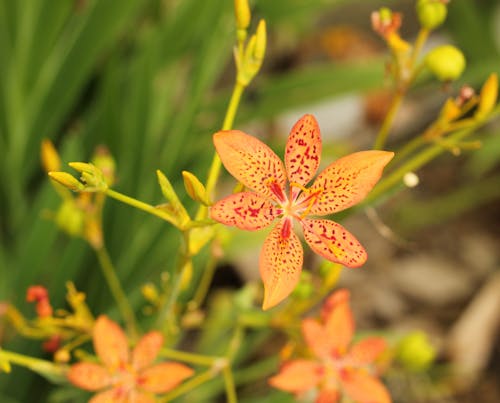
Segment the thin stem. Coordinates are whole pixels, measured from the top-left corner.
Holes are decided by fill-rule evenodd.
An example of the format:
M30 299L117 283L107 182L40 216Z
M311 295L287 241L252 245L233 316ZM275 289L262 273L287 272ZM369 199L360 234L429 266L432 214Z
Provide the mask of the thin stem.
M50 377L64 378L65 367L60 366L55 364L49 361L36 358L0 349L0 360L15 364L21 366L25 367L33 371L45 376Z
M230 366L228 364L225 368L224 366L223 372L227 401L229 403L237 403L237 397L234 379L232 371Z
M160 399L161 402L167 402L171 401L180 396L196 388L206 382L214 378L215 374L212 368L208 370L195 377L194 377L182 384Z
M134 312L122 287L114 266L111 260L106 248L103 246L100 248L95 249L102 271L112 295L116 302L121 314L125 321L128 330L134 339L138 337L138 332L136 320Z
M425 28L421 28L419 32L415 41L415 42L410 60L410 66L414 66L416 61L429 35L430 31L429 29Z
M210 366L214 365L215 362L221 359L220 357L214 357L198 354L169 349L165 348L161 350L161 355L164 357L175 360L189 363L197 365Z
M402 90L398 90L395 94L393 98L388 112L385 118L381 128L378 134L374 145L374 149L380 150L385 146L389 132L393 124L396 115L401 105L405 93L406 92Z
M197 288L192 301L195 307L197 308L201 306L207 295L210 288L210 286L216 267L216 260L211 254L208 259L200 281Z
M136 199L118 192L111 189L106 189L106 195L125 204L127 204L133 207L159 217L176 225L172 221L172 217L168 214L152 205L148 204Z
M174 311L175 304L181 290L181 285L184 272L187 269L190 258L189 253L190 231L183 231L183 245L181 245L182 250L180 251L178 263L174 274L173 285L170 291L170 295L166 294L162 296L162 301L160 305L157 320L157 325L165 331L171 328L172 322L175 318Z
M233 88L233 91L231 96L223 123L222 130L230 130L233 126L236 113L240 103L241 97L245 88L243 84L236 82ZM211 194L215 187L219 176L221 165L221 161L217 153L215 153L212 161L207 180L206 185L207 194Z

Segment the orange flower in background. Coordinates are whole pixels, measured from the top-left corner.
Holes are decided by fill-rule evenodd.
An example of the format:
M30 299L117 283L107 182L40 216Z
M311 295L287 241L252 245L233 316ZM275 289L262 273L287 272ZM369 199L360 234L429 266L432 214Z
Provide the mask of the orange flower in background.
M321 322L311 319L305 319L302 323L302 332L306 343L316 359L299 359L286 362L277 375L269 379L270 386L299 395L315 388L319 390L315 403L339 403L343 394L354 401L360 403L390 403L391 399L386 387L374 374L375 370L374 362L386 348L386 343L382 338L376 337L365 338L351 346L354 330L354 323L349 303L349 291L340 289L329 297L322 309Z
M360 202L378 181L386 164L390 161L394 154L386 151L364 151L351 154L337 160L320 173L309 188L304 187L311 181L319 166L322 145L318 123L312 115L304 115L292 128L286 145L284 165L277 155L266 145L256 138L237 130L221 131L214 134L214 144L224 166L239 181L251 190L231 195L217 202L211 209L211 217L216 221L246 230L258 230L271 224L276 219L280 220L265 240L260 257L260 272L265 288L263 309L267 309L279 303L291 293L299 280L303 261L303 250L299 239L293 231L294 220L302 227L305 239L314 252L329 260L350 267L358 267L365 263L368 255L356 238L340 225L330 220L307 218L313 216L322 216L341 211Z
M152 403L156 402L154 394L167 392L192 375L194 371L185 365L173 362L165 362L152 365L159 353L163 342L163 337L160 332L153 331L146 334L141 338L133 350L129 353L128 342L122 328L102 314L96 321L93 332L93 340L94 348L101 364L86 362L79 363L72 365L67 375L69 381L79 388L91 391L101 391L88 402L93 403L126 403L130 402L141 403Z

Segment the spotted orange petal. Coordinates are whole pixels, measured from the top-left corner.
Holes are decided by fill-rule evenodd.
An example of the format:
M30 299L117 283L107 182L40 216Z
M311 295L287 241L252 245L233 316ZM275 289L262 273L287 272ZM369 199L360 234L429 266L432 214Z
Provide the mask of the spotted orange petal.
M388 391L385 386L381 381L367 373L365 370L351 369L350 370L342 371L341 376L342 385L347 395L353 400L360 403L391 403L391 398Z
M305 239L313 251L328 260L342 264L348 267L358 267L364 264L367 259L367 254L364 248L354 236L339 224L329 220L317 220L303 219L301 222Z
M350 293L348 289L343 288L337 290L328 296L328 297L323 303L321 310L321 318L324 323L326 323L332 311L339 305L345 303L349 303L350 299Z
M332 389L328 388L329 389L324 389L320 391L318 396L315 401L315 403L336 403L340 402L341 396L340 392L336 389Z
M138 385L144 390L155 393L164 393L172 389L194 373L192 369L182 364L173 362L164 362L166 363L161 363L142 371L138 378Z
M91 391L96 391L111 385L112 379L107 369L100 365L93 363L81 362L83 363L78 363L71 366L67 374L67 378L71 383L79 388Z
M163 344L163 337L161 333L157 331L151 331L143 336L136 345L132 353L131 363L136 370L139 370L148 366L152 364L155 359L158 355Z
M314 353L320 359L324 358L329 357L333 349L333 345L330 340L330 337L324 326L314 319L307 318L302 321L302 332L307 345Z
M286 178L285 169L282 162L276 154L265 144L256 138L240 131L236 130L229 131L221 131L214 134L213 139L215 147L220 158L226 169L239 181L249 188L266 197L272 198L278 201L283 201L285 188Z
M382 354L387 347L386 341L379 337L371 337L362 340L352 346L349 355L350 359L360 365L365 365L370 364Z
M285 219L277 224L269 234L265 241L260 255L259 266L260 272L264 285L264 294L263 309L266 310L278 304L291 293L299 281L303 260L303 250L300 241L294 232L290 228L291 224L289 220ZM288 229L283 231L284 224ZM286 236L282 236L284 231Z
M242 192L227 197L219 201L212 206L210 214L213 219L226 225L235 226L241 229L248 230L257 230L268 226L281 212L270 200L259 195L253 192Z
M335 351L340 355L345 355L353 336L355 326L352 311L351 311L348 298L344 298L342 299L338 299L326 318L324 318L325 328L334 351ZM337 292L333 294L332 298L336 297ZM339 291L343 294L343 289Z
M104 315L98 317L95 323L93 331L93 342L96 353L103 363L107 367L112 371L128 362L129 358L128 344L126 336L122 329L114 322Z
M98 394L89 400L89 403L127 403L131 402L138 403L154 403L157 401L153 395L133 390L126 392L118 388L115 388Z
M311 191L321 190L321 193L316 202L312 207L310 211L310 215L325 215L340 211L352 206L364 199L381 177L383 169L395 154L393 152L379 151L371 150L373 151L363 151L351 154L339 159L330 165L323 171L318 176L311 187Z
M286 146L285 153L285 165L289 181L304 186L310 181L315 174L319 166L322 146L319 126L314 116L310 115L303 115L293 127L290 132Z
M268 383L275 388L294 393L301 393L313 388L318 385L321 379L321 366L314 361L299 359L284 364L278 374L272 377L268 381Z

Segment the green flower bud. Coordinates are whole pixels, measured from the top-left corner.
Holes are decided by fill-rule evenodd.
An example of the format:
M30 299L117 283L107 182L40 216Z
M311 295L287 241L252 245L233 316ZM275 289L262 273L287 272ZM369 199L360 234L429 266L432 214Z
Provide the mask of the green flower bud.
M397 347L396 354L397 359L408 369L412 371L419 372L427 370L435 359L436 354L436 350L430 343L426 334L421 331L416 331L403 338Z
M465 57L459 49L451 45L443 45L435 48L427 54L425 61L426 65L439 80L444 81L448 81L455 80L460 77L464 70L466 65Z
M430 30L434 29L439 26L445 21L447 14L447 5L443 1L439 0L419 0L416 7L418 18L422 27L426 28Z

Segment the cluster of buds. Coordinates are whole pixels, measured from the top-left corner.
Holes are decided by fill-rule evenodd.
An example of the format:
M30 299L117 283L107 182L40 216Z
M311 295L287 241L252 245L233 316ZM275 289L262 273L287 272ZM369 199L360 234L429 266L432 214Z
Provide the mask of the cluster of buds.
M27 291L26 298L27 302L35 302L36 311L39 318L44 318L52 316L53 310L49 300L49 295L47 289L44 287L39 285L35 285L29 287Z
M471 86L463 86L460 91L457 97L447 99L440 112L438 119L429 126L424 134L424 138L429 141L442 141L443 136L457 129L470 127L487 119L497 103L498 93L498 74L492 73L484 83L478 95ZM479 145L477 141L472 143L464 143L459 146L455 145L450 150L455 154L460 153L460 148L475 148Z
M43 167L52 179L55 188L62 200L61 204L53 219L61 229L70 235L85 238L93 248L100 248L102 244L101 214L105 197L103 192L115 182L115 162L105 147L98 147L91 163L75 162L68 164L82 175L79 180L69 173L60 171L61 165L59 156L52 143L48 140L43 140L41 147L41 156ZM73 192L77 192L76 196Z
M234 55L237 69L237 82L241 85L246 87L259 71L262 65L265 54L267 40L266 25L264 20L260 20L255 33L246 42L247 36L247 30L251 20L251 12L248 4L248 0L235 0L235 13L237 29L237 36L238 44L234 51Z

